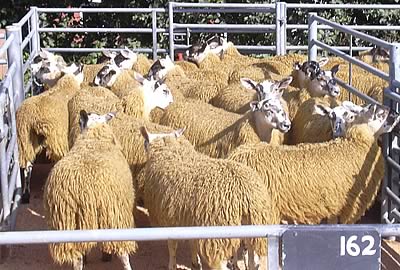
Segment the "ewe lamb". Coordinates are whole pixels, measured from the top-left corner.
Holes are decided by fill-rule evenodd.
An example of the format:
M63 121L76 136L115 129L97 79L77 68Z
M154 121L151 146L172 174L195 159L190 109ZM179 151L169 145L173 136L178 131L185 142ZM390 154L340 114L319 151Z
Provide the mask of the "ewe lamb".
M151 226L210 226L274 224L278 221L274 204L270 197L263 190L262 181L256 172L240 163L221 159L214 159L197 152L191 144L182 135L183 129L167 134L150 134L145 128L141 128L141 132L144 136L148 159L144 169L145 178L144 185L144 204L148 208ZM240 239L204 239L200 240L191 240L192 260L193 269L201 269L201 262L197 258L198 253L209 266L214 269L226 269L226 260L236 253L240 246ZM262 257L266 255L266 242L262 239L246 239L245 243L249 251L249 269L256 269L253 256L254 252ZM169 270L176 269L176 259L177 241L171 239L168 243L169 255Z
M53 167L46 181L44 192L44 203L48 225L52 230L118 229L131 228L135 226L133 215L135 203L135 194L131 174L128 163L122 153L121 148L111 129L106 123L112 118L114 114L108 114L100 116L96 114L87 114L82 110L80 122L82 129L82 133L75 143L70 152ZM50 253L54 261L59 264L69 263L73 264L74 270L83 270L83 257L98 243L90 242L88 243L72 243L50 244ZM123 263L124 270L131 270L129 255L137 250L136 242L131 241L107 242L100 243L101 249L104 253L117 255Z
M399 122L399 118L389 114L389 109L368 104L362 111L352 127L346 133L346 138L337 138L336 140L322 143L306 144L301 144L293 146L273 146L263 143L243 145L231 153L228 159L241 162L257 170L264 180L266 190L271 193L280 213L280 220L309 224L319 224L323 218L331 219L338 217L341 223L356 223L372 203L379 189L384 172L384 162L381 150L377 143L377 136L390 131Z

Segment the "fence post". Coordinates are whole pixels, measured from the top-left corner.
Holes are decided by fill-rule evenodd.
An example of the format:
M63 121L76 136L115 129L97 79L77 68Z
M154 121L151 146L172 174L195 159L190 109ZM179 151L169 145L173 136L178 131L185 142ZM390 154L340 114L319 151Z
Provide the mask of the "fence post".
M279 268L280 263L279 260L279 240L280 240L279 236L273 235L275 236L268 236L268 245L267 249L268 251L267 255L268 261L266 269L269 270L278 270Z
M285 2L276 2L276 7L275 5L276 13L276 44L276 54L279 55L285 55L286 53L287 32L286 29L286 13L287 9L286 4Z
M14 97L15 105L16 110L20 105L23 100L25 95L24 90L24 78L22 64L23 63L21 46L22 42L22 38L21 27L15 26L16 25L11 25L6 27L6 31L7 39L13 35L14 37L7 51L8 63L8 69L15 63L16 70L14 75L12 79L13 90L16 91L13 93Z
M153 58L154 62L158 57L157 48L157 15L156 10L152 10L152 35L153 49L152 47L153 54Z
M31 52L29 53L37 54L40 48L40 38L38 30L39 26L39 22L38 15L37 7L32 7L30 8L34 11L30 19L31 21L31 31L34 32L34 33L31 40Z
M173 2L169 2L168 5L169 23L169 54L172 61L174 61L175 60L174 55L174 31L173 22L174 24L173 17L173 12L174 4Z
M400 194L399 189L399 185L397 181L393 181L392 174L393 176L393 171L390 165L385 161L385 173L384 180L382 186L382 190L381 195L382 199L381 206L381 223L391 223L395 220L390 218L390 214L393 210L395 208L386 193L386 187L389 187L398 197ZM393 43L390 50L389 69L389 87L385 89L385 93L387 91L399 93L396 86L400 80L400 43ZM385 134L383 138L383 154L385 158L394 154L393 148L399 148L398 141L397 137L390 134ZM399 106L398 102L392 100L384 95L384 104L399 113Z
M314 44L314 40L317 40L318 27L318 23L315 19L314 17L318 14L313 12L308 14L308 60L311 61L316 61L317 57L317 46Z

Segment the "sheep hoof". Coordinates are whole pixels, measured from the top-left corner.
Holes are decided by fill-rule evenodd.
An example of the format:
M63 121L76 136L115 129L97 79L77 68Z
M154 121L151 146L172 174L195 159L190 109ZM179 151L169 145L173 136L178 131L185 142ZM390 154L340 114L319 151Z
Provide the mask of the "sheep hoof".
M23 193L21 197L21 203L24 204L29 204L30 202L30 193L26 192L27 193Z
M102 255L102 261L104 262L108 262L112 261L112 254L110 254L103 252Z

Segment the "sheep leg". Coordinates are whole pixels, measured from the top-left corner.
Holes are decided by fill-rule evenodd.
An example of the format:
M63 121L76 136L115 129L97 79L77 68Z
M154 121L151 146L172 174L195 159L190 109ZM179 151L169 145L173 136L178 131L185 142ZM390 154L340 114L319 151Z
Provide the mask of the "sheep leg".
M73 261L73 270L83 270L83 258L82 256L78 258Z
M255 257L254 250L249 244L248 253L248 269L251 270L256 270Z
M30 199L30 184L32 169L33 166L32 163L28 162L27 167L28 168L21 168L20 174L23 179L23 193L21 198L21 202L22 204L26 204L29 203Z
M202 268L201 260L199 255L198 254L199 252L197 247L196 240L190 240L191 252L192 269L195 270L201 270Z
M234 253L234 254L228 262L227 265L228 268L232 270L240 270L240 268L238 266L238 256L237 252L239 252L239 249L238 251Z
M124 270L132 270L129 259L129 255L127 254L123 254L125 255L121 255L117 257L121 260L123 267Z
M168 269L171 270L176 270L177 268L176 259L177 241L175 240L168 240L168 244L169 258L169 264Z

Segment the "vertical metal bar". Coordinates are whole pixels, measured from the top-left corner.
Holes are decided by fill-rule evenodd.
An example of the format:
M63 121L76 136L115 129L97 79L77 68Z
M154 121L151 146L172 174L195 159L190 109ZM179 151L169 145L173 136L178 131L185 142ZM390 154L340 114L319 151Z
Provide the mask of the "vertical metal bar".
M174 29L173 12L174 4L173 2L169 2L168 5L169 23L169 54L172 61L174 61L175 60L174 55Z
M352 85L352 64L353 63L349 62L349 82L348 80L349 85ZM350 46L349 44L350 49L349 54L350 52L350 56L353 56L353 44L352 46L353 39L353 35L350 35ZM348 92L349 96L349 100L351 100L351 93L350 91Z
M393 181L392 176L393 171L390 166L385 161L385 172L384 181L382 187L382 193L381 214L383 222L391 222L389 215L394 208L391 203L389 198L386 193L386 187L388 187L399 196L398 184L397 181ZM399 92L395 85L395 81L400 81L400 43L393 43L390 50L389 69L389 78L390 76L389 87L384 91ZM396 145L397 142L392 141L395 136L391 134L385 134L383 138L383 142L382 149L384 157L390 156L392 151L393 145ZM399 112L399 105L397 102L393 102L390 98L387 98L384 94L384 104Z
M279 236L269 236L268 239L268 264L266 268L266 269L271 270L278 270L279 268Z
M153 60L156 60L158 56L157 53L157 46L157 15L156 10L152 10L152 38L153 46L152 50L153 54Z
M186 45L189 46L190 44L190 32L189 28L186 28Z
M38 30L39 26L38 24L39 22L38 16L37 7L31 7L34 11L30 19L31 23L31 31L35 32L34 33L32 37L31 44L31 54L37 54L40 48L40 38Z
M14 35L14 38L7 51L8 63L8 67L10 68L12 64L16 64L16 70L14 75L12 79L12 83L14 92L14 97L16 108L16 110L24 99L23 75L22 60L22 54L21 45L22 41L21 32L21 28L14 25L6 26L6 31L7 37Z
M314 40L317 40L318 28L318 23L314 18L314 16L317 16L317 13L309 13L308 16L308 60L311 61L311 60L316 61L317 57L317 46L314 44Z
M287 24L287 7L286 2L277 2L276 5L277 14L276 12L277 21L276 19L277 35L277 47L278 45L278 39L279 41L279 55L285 55L286 53L287 33L287 28L286 30ZM279 25L279 30L278 27L278 23Z
M7 224L10 213L10 204L8 198L8 164L6 164L6 154L7 138L8 128L4 120L5 107L7 103L6 100L6 96L5 89L0 86L0 104L4 102L0 108L0 171L1 193L3 212L3 218L2 222L1 227L8 227L8 224Z
M281 35L281 25L280 21L281 17L281 6L279 2L276 2L275 7L275 17L276 37L276 55L281 55L281 42L282 44Z

